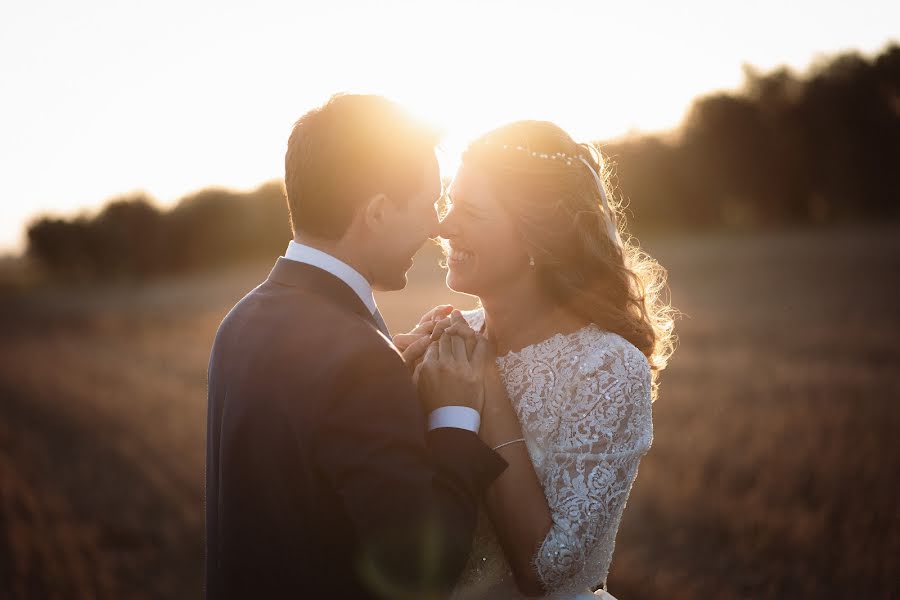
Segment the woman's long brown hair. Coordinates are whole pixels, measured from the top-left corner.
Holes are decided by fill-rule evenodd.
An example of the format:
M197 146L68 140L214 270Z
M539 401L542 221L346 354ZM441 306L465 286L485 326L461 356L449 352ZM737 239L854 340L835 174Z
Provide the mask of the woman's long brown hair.
M674 310L669 303L665 269L639 246L636 240L626 232L624 216L608 182L609 172L598 149L588 144L577 144L564 130L549 122L519 121L491 131L473 142L463 155L463 166L477 169L486 177L499 200L513 218L535 264L538 276L548 294L576 315L626 339L646 356L653 372L653 397L656 397L657 373L664 369L675 345L673 322ZM580 158L588 162L601 179L613 215L606 215L596 180ZM607 225L612 217L621 237L621 247L611 238Z

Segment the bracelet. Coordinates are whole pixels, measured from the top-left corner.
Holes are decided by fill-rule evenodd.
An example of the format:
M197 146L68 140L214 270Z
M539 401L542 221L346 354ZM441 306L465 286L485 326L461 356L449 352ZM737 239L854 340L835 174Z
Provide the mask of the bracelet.
M525 438L520 438L512 440L500 444L491 450L495 451L509 445L514 444L520 442L525 442Z

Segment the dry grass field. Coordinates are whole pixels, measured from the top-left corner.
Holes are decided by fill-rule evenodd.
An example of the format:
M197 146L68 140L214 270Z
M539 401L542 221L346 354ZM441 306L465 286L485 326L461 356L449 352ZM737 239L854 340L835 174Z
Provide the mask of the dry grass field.
M641 467L618 539L609 587L622 600L709 598L891 598L900 594L900 351L900 228L745 236L711 235L652 240L647 246L670 270L673 303L686 314L679 322L680 346L663 378L655 412L655 442ZM201 584L206 362L216 326L230 306L267 273L269 265L249 265L225 274L134 287L6 289L0 296L0 599L160 599L200 597ZM392 330L406 329L427 307L451 299L468 308L473 302L445 291L439 268L418 260L408 291L378 298Z

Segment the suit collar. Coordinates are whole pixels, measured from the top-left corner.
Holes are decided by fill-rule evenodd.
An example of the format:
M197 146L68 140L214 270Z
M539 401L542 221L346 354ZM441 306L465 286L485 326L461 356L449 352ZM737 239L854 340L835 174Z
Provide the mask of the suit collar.
M291 240L284 255L285 258L317 267L326 271L339 278L353 290L367 307L371 313L375 313L377 309L371 285L362 274L345 262L326 252L310 246Z
M285 258L279 256L266 281L281 285L296 288L300 291L306 291L314 293L363 317L377 327L372 313L356 292L344 281L335 275L319 267Z

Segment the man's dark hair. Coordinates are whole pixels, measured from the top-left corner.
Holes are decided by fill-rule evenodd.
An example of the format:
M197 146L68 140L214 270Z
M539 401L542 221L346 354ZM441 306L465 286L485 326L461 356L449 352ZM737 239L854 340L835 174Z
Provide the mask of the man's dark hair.
M426 161L432 159L439 137L437 132L413 118L398 105L380 96L339 94L331 97L325 104L303 115L295 124L289 140L285 160L285 187L293 231L327 239L338 239L345 233L357 209L364 200L378 193L386 193L392 200L401 202L419 190L424 184L423 174Z

